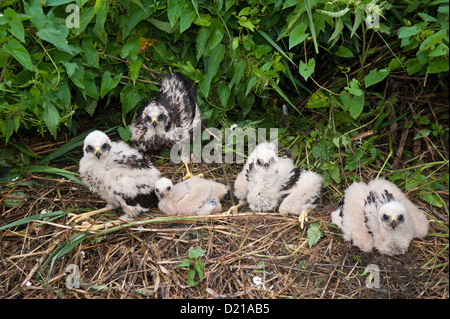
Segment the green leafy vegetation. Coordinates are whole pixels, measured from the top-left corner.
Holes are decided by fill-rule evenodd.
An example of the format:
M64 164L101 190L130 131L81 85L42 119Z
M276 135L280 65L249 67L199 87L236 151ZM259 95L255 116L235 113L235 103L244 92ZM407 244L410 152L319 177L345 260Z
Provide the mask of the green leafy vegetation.
M184 258L182 263L173 267L175 268L182 267L187 269L187 284L192 287L196 286L198 283L203 281L204 277L204 264L201 258L206 251L199 247L191 247L188 251L188 258ZM194 280L197 274L199 282Z
M448 188L448 111L448 90L449 22L448 1L438 0L414 1L369 1L281 0L249 1L221 0L167 1L141 0L137 1L101 0L76 2L80 11L68 10L69 1L12 0L0 3L0 138L15 151L1 150L0 166L14 167L20 172L42 160L16 140L17 135L28 133L56 138L62 135L81 137L85 132L79 128L87 120L114 116L114 129L124 141L130 138L128 127L141 103L157 94L160 74L169 70L179 71L198 87L198 104L210 127L281 127L280 142L291 150L297 166L316 170L324 176L325 186L357 180L367 168L397 181L433 206L446 206L439 192ZM410 169L398 170L407 167L417 167L416 172ZM413 184L422 177L422 184Z

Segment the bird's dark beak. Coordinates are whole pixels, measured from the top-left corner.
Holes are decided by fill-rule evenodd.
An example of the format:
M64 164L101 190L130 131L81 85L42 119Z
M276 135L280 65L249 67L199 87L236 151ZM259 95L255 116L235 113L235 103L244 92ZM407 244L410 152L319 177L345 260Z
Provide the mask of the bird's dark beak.
M269 167L269 163L267 162L265 162L264 165L265 168Z
M160 195L161 200L164 196L164 193L162 191L160 194Z
M152 125L155 129L157 125L158 124L157 119L156 117L152 117L151 122L152 120Z
M395 229L397 225L397 221L396 218L392 218L391 222L391 226L394 230Z
M100 147L95 147L94 152L95 150L95 155L97 158L98 159L100 158L102 154L101 155Z

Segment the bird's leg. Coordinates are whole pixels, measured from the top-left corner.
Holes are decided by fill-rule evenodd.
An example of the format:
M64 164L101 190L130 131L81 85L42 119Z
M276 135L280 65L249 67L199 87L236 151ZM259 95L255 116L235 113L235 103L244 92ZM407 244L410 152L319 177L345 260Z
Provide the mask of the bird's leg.
M233 214L237 214L238 212L238 208L239 208L246 205L246 201L243 200L238 203L238 204L231 207L230 208L229 210L223 213L223 215L229 216Z
M309 221L308 220L308 212L309 214L312 210L312 208L307 208L309 209L303 210L301 211L298 219L300 223L301 229L305 228L304 227L305 222Z
M183 181L195 176L200 177L204 177L203 173L201 173L197 175L193 175L190 170L189 167L188 163L184 163L186 169L186 173L183 177Z
M80 214L69 213L68 216L70 218L67 223L69 224L73 222L77 223L83 221L84 221L95 215L105 212L110 211L111 209L111 207L107 206L106 207L93 211Z
M109 228L118 225L125 223L126 222L121 220L117 220L115 221L111 221L104 223L96 224L92 224L88 221L83 222L81 225L76 225L75 224L74 229L78 231L91 231L93 232Z

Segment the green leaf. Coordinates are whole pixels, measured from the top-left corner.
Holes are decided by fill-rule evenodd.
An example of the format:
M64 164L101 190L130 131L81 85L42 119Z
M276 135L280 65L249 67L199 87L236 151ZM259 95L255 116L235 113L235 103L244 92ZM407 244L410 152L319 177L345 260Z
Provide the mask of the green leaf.
M210 34L210 28L207 28L205 27L200 29L196 38L196 57L198 61L202 55L203 57L204 50L206 46L206 44Z
M139 77L139 73L141 69L143 62L139 60L135 60L137 61L131 61L129 65L130 73L130 77L133 83L134 84L135 84L138 77Z
M109 71L106 71L103 75L101 83L100 94L101 98L103 98L106 94L117 86L122 76L122 72L113 78L111 78L111 75Z
M210 50L212 50L222 41L224 34L224 25L216 20L213 20L211 24L211 28L210 35L208 39L208 46Z
M443 207L443 202L441 198L437 193L433 193L429 192L430 193L421 193L420 192L419 197L427 202L432 205L438 207Z
M194 264L194 268L196 271L199 277L199 281L202 282L204 278L204 265L201 259L197 259Z
M31 61L31 58L28 52L22 44L18 41L14 39L12 39L8 41L3 45L4 50L8 53L15 59L25 68L30 71L34 70L33 69L33 65Z
M312 95L308 101L308 108L313 108L311 109L317 108L321 108L328 107L331 103L330 99L321 92L319 90Z
M449 70L449 61L447 58L443 57L436 57L438 58L433 58L430 62L427 67L427 73L437 73L448 72Z
M54 105L50 102L47 101L44 107L43 120L47 127L49 131L53 136L55 139L57 135L57 130L60 119L60 116L58 111Z
M75 71L79 64L66 61L63 61L63 65L65 66L66 72L69 77L69 78L73 75Z
M190 260L188 258L184 258L182 262L182 263L179 264L173 267L173 268L184 267L189 267L190 265Z
M388 75L390 71L390 69L388 68L384 68L379 70L379 72L376 67L375 69L371 70L364 78L364 83L366 88L370 87L371 86L384 80Z
M300 61L299 70L300 75L307 81L307 80L314 71L315 67L315 60L314 58L310 58L308 61L308 64L306 64L302 61Z
M133 38L128 40L124 45L121 50L120 55L121 58L124 59L131 55L131 60L136 60L140 49L140 37L138 36L134 36Z
M308 37L309 33L306 32L307 24L302 22L303 23L298 24L291 32L289 36L289 49L301 43Z
M219 97L223 107L227 107L229 97L231 93L230 89L229 88L224 81L221 81L218 88Z
M346 47L342 45L338 49L334 54L340 57L349 58L354 57L354 55L352 51Z
M136 88L135 86L130 83L129 82L122 90L120 94L120 99L122 106L122 110L123 114L127 114L134 109L135 106L142 100L143 96Z
M4 10L4 15L8 21L9 28L8 29L9 32L22 42L25 42L25 33L23 25L20 18L19 17L15 11L8 7Z
M174 27L181 15L185 1L181 0L168 0L167 3L167 13L170 25Z
M317 244L320 239L323 235L323 233L321 229L321 222L314 222L310 224L308 229L307 231L308 243L310 250L313 245Z
M225 47L221 44L220 44L213 50L212 50L209 56L208 70L207 77L210 80L214 79L213 78L216 74L219 68L221 63L225 56L225 51L226 53Z
M196 13L193 5L190 1L184 8L181 14L180 21L180 33L182 33L190 27L196 16Z
M355 95L351 96L344 91L341 94L340 99L342 103L342 108L343 106L344 110L348 110L352 118L357 119L362 112L364 107L364 93L359 96Z
M188 255L190 259L198 258L202 256L206 251L204 250L200 247L193 248L191 247L188 251Z
M196 272L195 270L191 269L187 271L188 278L187 283L189 286L193 287L197 285L199 283L194 280Z
M129 128L127 127L120 126L117 130L121 138L124 142L127 142L131 137L131 132Z
M421 31L421 29L414 25L415 26L407 27L401 27L398 32L398 37L401 38L407 38L417 34Z
M42 29L35 34L43 40L49 42L62 51L66 52L72 55L76 54L80 51L73 46L68 44L66 38L68 34L68 30L66 27L62 27L58 30L50 26L45 27L47 28Z

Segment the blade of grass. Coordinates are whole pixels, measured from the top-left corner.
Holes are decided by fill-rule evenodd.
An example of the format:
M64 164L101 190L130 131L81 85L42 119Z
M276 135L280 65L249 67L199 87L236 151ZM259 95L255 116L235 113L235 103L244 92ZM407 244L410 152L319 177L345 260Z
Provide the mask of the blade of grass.
M258 29L257 32L265 39L278 51L295 66L298 67L290 57L286 54L282 48L275 43L269 35L260 29Z
M311 7L310 2L309 0L305 0L305 5L308 16L309 21L309 25L311 33L313 40L315 51L317 53L319 53L318 49L318 45L315 28L313 21L313 19Z
M27 167L27 171L30 173L42 173L53 174L61 176L67 178L76 182L84 186L86 186L81 180L76 177L75 178L75 173L62 169L51 167L39 165L33 165L35 166L31 166Z
M33 221L41 220L45 218L49 218L54 217L54 219L64 216L68 213L64 211L56 211L54 212L48 212L44 214L38 214L30 216L25 217L16 221L10 223L1 227L0 226L0 230L8 229L9 228L22 225Z

